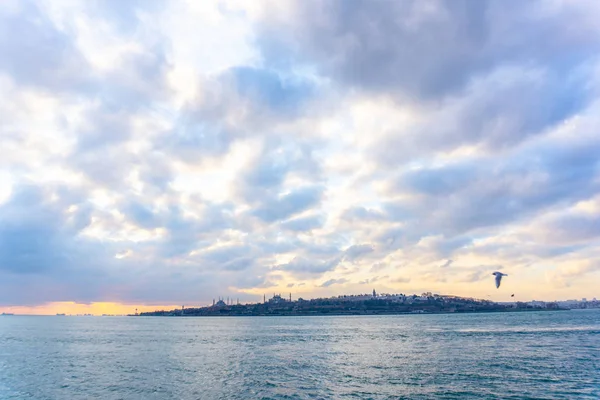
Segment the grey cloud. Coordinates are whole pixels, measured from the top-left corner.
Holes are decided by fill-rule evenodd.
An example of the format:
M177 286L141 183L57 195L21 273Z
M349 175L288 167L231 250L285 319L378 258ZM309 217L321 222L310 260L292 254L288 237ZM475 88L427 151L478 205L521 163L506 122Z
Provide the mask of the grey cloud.
M289 79L283 79L274 71L263 70L247 67L239 66L228 70L215 77L206 79L199 91L198 98L184 107L177 121L176 128L167 133L157 144L157 149L164 148L173 156L192 163L207 155L221 155L228 151L232 143L236 140L248 137L259 136L268 137L272 143L284 139L278 128L280 124L287 124L309 112L321 112L309 106L313 91L311 84L303 81L292 74ZM271 179L280 179L274 170ZM281 173L287 170L284 163L278 166L285 169ZM273 160L266 159L266 164Z
M167 59L167 44L158 44L140 53L127 53L120 61L120 68L112 71L101 77L95 89L95 94L102 99L104 104L111 110L123 110L129 112L145 110L151 105L172 95L167 76L172 67Z
M106 0L99 2L89 2L85 5L89 8L89 12L95 16L101 18L118 29L121 34L132 36L141 24L140 16L140 12L151 13L156 13L163 9L167 3L163 0L132 0L125 2L117 0Z
M246 201L252 203L262 200L266 197L274 197L282 190L282 186L286 178L291 174L308 178L315 183L319 181L321 169L319 164L312 154L313 150L311 143L299 140L290 141L282 139L280 140L271 140L254 163L238 177L236 188L239 195Z
M344 258L353 261L358 259L367 254L374 252L373 246L366 244L360 245L354 245L345 250L344 254Z
M530 265L535 258L551 259L559 257L581 250L584 246L580 245L549 245L533 241L524 237L517 237L513 240L508 242L494 242L486 244L480 244L476 246L469 246L468 251L476 255L493 259L510 259L513 264L517 264L524 267Z
M387 275L382 277L376 276L372 278L366 279L362 281L359 282L359 284L365 284L374 283L378 281L387 279L390 277Z
M600 151L600 141L584 132L579 138L571 140L546 139L523 146L509 156L498 158L482 158L472 161L463 161L453 165L407 172L402 175L399 188L417 194L413 200L401 201L398 206L403 210L409 210L413 216L420 216L419 226L423 229L440 232L453 236L466 233L473 229L494 226L523 218L550 206L588 198L599 190L598 183L588 178L595 175L598 169L596 154ZM438 181L443 189L444 201L441 207Z
M574 77L564 78L553 75L544 66L537 69L508 67L491 73L484 78L475 79L470 83L465 92L449 98L422 111L427 113L428 117L405 127L390 131L369 150L378 161L388 166L408 162L416 156L421 158L438 151L450 151L464 145L477 145L490 152L495 152L513 147L533 136L543 134L545 130L584 109L591 97L586 81L592 78L578 71L573 72ZM455 178L466 177L464 173L454 175ZM442 193L445 188L442 184L438 190ZM445 184L462 183L458 182L439 182Z
M466 282L475 282L483 280L486 275L488 275L485 271L476 271L469 274L465 277L463 281ZM491 277L491 273L489 274Z
M292 79L284 80L277 72L264 69L260 69L248 67L235 67L228 71L225 76L233 79L236 88L239 95L254 102L260 102L264 106L271 109L279 114L286 114L297 113L306 101L311 97L315 95L313 85L309 82L292 77Z
M121 108L136 109L149 104L149 100L158 98L166 92L168 87L165 77L169 69L165 55L164 43L158 44L151 51L125 54L118 67L106 73L95 71L78 49L72 34L74 30L70 21L66 20L66 26L56 26L43 6L31 1L15 3L16 7L7 9L0 13L0 52L5 55L0 60L0 70L4 70L21 85L55 92L65 92L95 98L114 109ZM105 7L96 7L94 11L115 9L118 2L106 2ZM122 12L131 7L119 7ZM94 12L96 18L99 14ZM88 8L89 4L82 7Z
M85 239L78 239L76 235L92 221L90 211L81 198L78 202L70 204L52 203L47 200L51 193L44 191L38 187L18 187L10 202L0 206L0 219L2 223L0 227L0 269L16 273L44 273L56 270L67 271L74 260L79 262L83 260L83 252L90 250ZM72 217L65 216L63 209L71 205L81 206ZM97 250L102 251L100 245Z
M144 75L139 71L139 66L133 65L130 73L143 82L135 82L122 71L123 76L102 76L97 83L102 89L94 90L93 95L88 97L98 99L98 105L87 110L82 117L86 122L83 127L65 125L77 139L76 147L68 157L68 165L82 173L93 182L112 188L123 188L126 184L125 179L136 169L141 170L140 178L146 183L166 189L171 177L170 166L166 164L160 150L155 152L138 154L133 153L124 145L133 139L137 139L133 121L154 117L145 108L155 100L166 94L166 66L160 65L142 67L154 70ZM134 61L144 57L135 55Z
M492 282L492 272L497 271L501 271L504 267L501 265L479 265L481 266L467 268L472 271L462 278L461 282L477 282L489 278L490 282Z
M588 260L574 267L568 268L561 268L555 271L552 275L555 277L562 279L569 279L584 276L588 274L593 273L600 271L600 261L596 259ZM566 282L567 286L569 285L569 282Z
M297 232L303 232L308 231L322 227L324 222L322 216L318 215L313 215L305 217L297 218L282 222L280 226L284 229Z
M274 235L268 235L263 238L259 238L255 239L253 243L265 253L270 254L281 254L291 252L296 250L302 246L302 242L295 237L286 237L288 236L279 237L273 234Z
M341 217L343 219L350 222L359 221L380 221L385 219L385 217L380 211L368 209L364 207L357 206L348 209L344 211Z
M153 241L153 248L156 256L169 258L186 254L193 250L199 250L210 246L215 243L215 233L236 226L236 222L233 220L232 205L227 203L213 203L200 198L191 198L197 201L194 205L196 215L192 217L186 214L180 204L181 198L178 194L165 198L169 199L161 205L160 209L155 208L149 199L131 195L123 200L116 206L129 222L140 228L147 229L161 228L165 234L160 240ZM227 260L215 260L224 252L229 250L216 250L206 255L214 262Z
M239 245L232 245L210 250L201 253L199 257L202 265L219 270L230 271L246 271L246 273L254 273L250 269L256 265L256 261L260 258L261 254L256 251L251 246ZM271 275L271 279L275 279L275 277Z
M21 183L38 172L25 161L14 169L16 182L14 197L0 207L0 304L54 301L192 301L225 293L228 287L249 288L270 287L282 280L271 272L285 270L298 279L321 277L325 272L358 273L357 265L342 271L341 261L365 260L373 275L393 266L379 262L398 250L418 265L469 254L510 261L511 269L542 259L574 257L597 243L599 220L593 215L567 214L551 219L539 218L540 213L564 208L598 193L600 142L596 136L598 107L594 102L591 56L598 53L597 17L580 5L563 4L479 2L429 2L374 3L359 1L291 4L299 14L279 27L275 17L257 26L264 67L236 66L211 76L199 76L198 98L180 108L175 104L167 77L177 61L169 50L169 38L140 18L142 12L158 10L163 4L112 1L83 7L118 30L124 42L136 39L140 52L128 52L108 71L95 70L76 49L73 26L58 27L34 3L24 2L0 11L0 71L18 91L44 92L55 103L88 107L79 116L58 115L59 127L74 144L73 154L51 162L82 177L81 189L57 187L20 188ZM343 212L335 233L296 235L322 227L326 216L320 208L329 180L320 164L336 141L326 131L332 109L366 99L371 93L381 100L413 113L406 126L390 126L362 155L380 169L363 180L389 184L390 190L367 204L357 203ZM233 182L236 191L231 203L216 204L176 192L172 184L178 161L197 165L225 154L236 141L258 136L265 149ZM538 223L547 233L482 245L480 239L491 239L509 225L521 222ZM132 226L162 233L157 239L112 241ZM108 211L87 201L89 190L108 191L118 204ZM456 279L483 280L488 272L454 267L434 271L460 275ZM99 240L81 233L93 220L110 233L111 240ZM556 132L563 119L580 113L569 133ZM275 266L279 254L298 256L287 264ZM127 179L133 173L143 184L133 189ZM1 133L13 143L13 125ZM143 150L130 150L136 139L143 141ZM240 245L216 247L242 238ZM323 286L348 282L333 278ZM137 124L154 124L148 133ZM453 150L473 151L463 157ZM296 181L311 182L311 186L294 185ZM391 281L406 283L411 279L401 277ZM250 211L235 214L240 205ZM131 250L131 257L114 258ZM430 272L423 279L440 279ZM1 114L10 119L10 106ZM276 29L269 38L261 34ZM347 247L349 243L374 243Z
M388 267L388 264L383 262L381 262L373 264L370 270L372 273L378 272Z
M249 254L252 250L249 246L243 245L229 245L215 248L201 253L201 257L202 259L210 262L221 263L233 261L238 260L243 257ZM243 261L245 258L242 258Z
M587 243L600 237L600 216L583 213L569 213L569 214L557 216L542 222L538 228L539 232L534 235L547 244L562 246L571 245L568 247L573 247L573 244L582 243Z
M381 247L387 251L390 251L401 248L403 246L415 244L419 240L419 235L414 235L404 227L399 227L392 224L391 226L384 227L380 233L376 235L374 241L378 243ZM395 216L391 215L388 218L393 221Z
M299 242L299 248L309 257L314 257L318 258L325 257L330 257L338 255L341 251L337 244L335 240L325 237L327 238L322 238L317 242L311 241L307 241Z
M71 37L57 28L54 24L34 2L28 1L15 3L16 11L11 11L11 6L0 13L0 62L0 69L6 72L19 83L25 86L34 86L54 91L85 89L90 83L91 76L87 73L90 69L86 61L76 48Z
M312 186L298 189L286 195L268 200L258 208L251 213L265 222L273 222L291 217L312 207L319 203L323 190L322 186Z
M140 180L144 183L147 193L154 195L162 194L171 191L170 184L174 178L174 174L173 167L168 158L162 152L149 152L144 155L143 162L139 162L137 166Z
M345 89L358 89L369 94L385 94L393 96L400 108L413 110L417 117L405 126L389 127L382 137L367 148L370 158L384 168L404 166L411 161L421 161L439 152L450 152L462 146L474 146L492 153L512 148L532 137L542 135L549 128L584 109L593 96L589 82L593 80L595 54L600 50L600 42L591 39L600 33L590 7L573 3L550 6L540 3L510 2L510 7L499 1L428 2L414 1L393 2L336 1L325 3L287 3L294 11L294 20L281 19L279 15L267 13L258 42L267 61L281 69L304 63ZM454 180L442 184L460 184L467 175L454 175ZM344 218L361 218L349 212ZM446 186L442 185L434 189L443 193Z
M116 285L121 278L110 275L118 265L114 257L117 250L114 244L101 242L80 234L91 222L92 210L80 195L61 188L52 187L44 188L33 186L18 186L11 199L0 207L0 218L3 222L0 228L0 304L37 304L49 301L93 301L103 298L110 285Z
M230 215L227 212L228 208L221 205L209 205L205 210L201 219L195 220L184 217L181 209L177 206L170 207L169 211L164 217L163 227L167 230L167 235L165 239L161 244L161 252L163 256L170 257L185 254L197 248L197 246L202 239L211 239L213 233L226 228L232 224Z
M472 238L467 236L458 236L456 237L437 237L432 241L428 244L427 249L437 256L442 257L446 257L454 253L458 249L462 248L466 246L472 242ZM449 264L443 266L445 267L451 265L451 259Z
M92 150L74 154L69 157L68 162L69 167L81 173L93 183L108 188L112 188L124 190L126 186L126 179L129 174L133 170L135 163L130 153L121 146L111 146L102 150ZM110 166L107 168L107 159L110 160Z
M254 285L254 287L259 288L269 288L277 286L276 284L270 281L266 280L264 282L258 285Z
M142 204L135 202L131 202L126 205L124 211L137 226L148 229L156 227L160 225L160 221L155 213L146 206Z
M428 272L421 275L420 278L421 279L427 282L444 283L448 282L447 281L447 277L438 273L434 273Z
M131 114L118 110L112 110L106 106L92 108L85 116L87 123L87 129L83 129L78 132L77 152L97 152L96 154L103 153L110 148L110 145L120 144L131 138Z
M323 261L319 260L311 260L301 257L296 257L288 263L277 266L277 268L286 271L302 275L303 274L321 274L333 270L339 264L340 260L339 258L335 258Z
M341 0L324 3L307 2L287 3L295 12L294 20L278 20L278 15L270 14L261 27L263 32L258 41L266 60L281 67L299 63L315 65L322 74L350 87L428 99L461 89L472 77L497 65L534 62L553 66L560 73L584 61L586 55L595 54L600 45L591 38L597 36L597 26L584 5L571 3L552 8L544 3L535 3L486 1L430 2L413 1L393 2L346 1Z
M322 287L328 287L337 284L342 284L348 282L348 280L344 278L340 278L342 279L331 279L324 282L319 286Z
M108 216L90 206L85 200L85 194L59 187L28 187L18 186L10 200L0 206L0 277L0 305L33 305L51 301L91 302L95 301L150 302L170 303L183 301L196 303L223 292L230 286L243 287L268 286L261 269L254 266L252 260L243 249L229 248L223 252L214 251L207 254L207 260L219 264L218 268L206 269L202 262L191 257L165 258L170 255L179 255L182 248L197 245L198 236L186 242L190 232L198 233L198 226L184 219L169 219L169 233L182 236L167 238L167 242L144 241L136 243L132 241L108 242L80 234L89 225L92 217L103 220ZM114 254L123 253L126 248L134 253L131 257L116 259ZM162 245L165 250L164 254L159 253ZM242 269L247 272L240 275Z
M439 267L442 268L446 268L450 266L454 261L452 260L447 260L444 264Z

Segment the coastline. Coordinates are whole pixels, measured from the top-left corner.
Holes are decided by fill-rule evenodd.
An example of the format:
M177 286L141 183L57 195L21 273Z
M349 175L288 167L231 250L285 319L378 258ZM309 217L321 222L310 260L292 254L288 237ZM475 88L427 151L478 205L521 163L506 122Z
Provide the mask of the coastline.
M559 309L543 309L521 309L505 310L483 311L438 312L424 312L420 313L408 312L371 313L300 313L280 314L276 313L262 314L211 314L201 315L179 314L159 315L143 313L138 315L132 314L126 315L132 317L169 317L192 318L225 318L242 317L246 318L257 317L310 317L317 316L321 317L334 316L344 316L348 317L361 316L380 316L403 315L441 315L445 314L450 315L477 314L521 313L534 312L572 311L574 310L561 308Z
M143 312L139 314L129 314L133 316L195 317L222 316L336 316L393 315L445 314L517 312L568 310L560 307L555 303L550 303L543 307L532 306L521 302L517 302L510 304L502 304L484 300L435 295L411 296L396 296L364 298L347 297L290 301L278 295L263 303L247 304L227 304L221 301L207 307L196 307L171 310L156 310L152 312Z

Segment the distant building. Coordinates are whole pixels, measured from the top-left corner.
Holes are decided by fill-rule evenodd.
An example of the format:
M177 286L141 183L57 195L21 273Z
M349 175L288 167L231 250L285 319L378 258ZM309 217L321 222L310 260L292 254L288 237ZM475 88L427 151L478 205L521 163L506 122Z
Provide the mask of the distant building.
M533 307L535 307L542 308L546 306L546 302L542 301L538 301L534 300L533 301L526 303L529 305Z
M373 291L373 296L374 298L377 297L377 294L374 288Z
M282 298L280 294L274 294L274 296L270 299L267 301L271 304L277 304L284 303L287 301L283 298Z
M218 307L223 307L227 305L222 299L220 299L216 302L215 306Z

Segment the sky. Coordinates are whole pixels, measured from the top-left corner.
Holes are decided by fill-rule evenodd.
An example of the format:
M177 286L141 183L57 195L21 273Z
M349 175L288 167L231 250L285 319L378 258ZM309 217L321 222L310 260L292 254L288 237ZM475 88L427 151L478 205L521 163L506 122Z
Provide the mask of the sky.
M194 1L51 1L3 0L0 9L0 310L27 313L83 312L106 313L208 304L220 296L251 303L276 293L306 298L371 292L410 293L431 292L497 300L554 300L598 296L600 274L600 5L597 1L459 1ZM494 288L493 271L508 273L499 289Z

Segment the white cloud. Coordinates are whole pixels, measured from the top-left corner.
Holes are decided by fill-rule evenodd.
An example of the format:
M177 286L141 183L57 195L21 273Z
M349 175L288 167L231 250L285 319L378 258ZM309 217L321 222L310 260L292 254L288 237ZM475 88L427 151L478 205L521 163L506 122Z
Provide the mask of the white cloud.
M0 304L34 304L59 300L163 303L204 302L233 290L254 297L268 288L295 291L305 297L363 290L366 283L379 290L428 291L486 297L489 293L488 270L503 267L511 276L493 296L499 299L513 288L542 297L579 295L592 289L589 277L598 273L600 171L598 127L598 7L593 3L520 4L509 13L500 6L484 3L458 10L453 3L354 3L350 5L296 2L70 2L25 1L2 4L0 20L0 114ZM552 286L538 284L547 277Z

